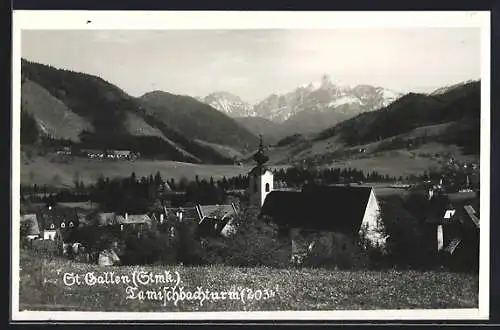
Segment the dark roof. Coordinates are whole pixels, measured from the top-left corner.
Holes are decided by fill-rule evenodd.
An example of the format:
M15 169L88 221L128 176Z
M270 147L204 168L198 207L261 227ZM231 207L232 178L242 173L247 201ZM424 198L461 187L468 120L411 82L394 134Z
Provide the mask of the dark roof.
M38 210L37 214L37 218L40 230L51 229L55 229L60 228L62 222L64 222L67 227L71 221L76 228L79 224L79 218L77 213L75 209L69 208L56 207L52 207L52 209L44 208ZM49 227L53 224L54 228Z
M268 194L261 210L261 215L266 215L271 217L278 225L304 229L336 231L350 233L357 233L360 229L372 187L321 186L304 188L302 192L284 191L273 191Z
M437 225L456 225L461 226L465 228L479 228L480 223L474 208L470 205L466 205L453 209L449 209L444 211L441 217L430 217L426 219L426 223ZM448 211L453 211L453 213L448 216Z

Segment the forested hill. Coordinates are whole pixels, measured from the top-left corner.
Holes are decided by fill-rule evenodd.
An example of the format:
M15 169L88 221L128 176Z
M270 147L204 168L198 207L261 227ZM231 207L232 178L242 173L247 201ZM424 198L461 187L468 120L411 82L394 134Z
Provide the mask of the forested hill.
M41 136L69 141L85 147L104 149L130 149L157 158L200 163L229 163L233 160L220 154L214 149L196 142L183 126L175 126L176 122L165 123L146 110L137 99L129 95L118 87L96 76L72 71L59 69L46 65L30 62L23 59L21 72L22 80L21 99L23 120L22 129L24 136L23 143L35 143ZM174 111L182 113L182 107L176 107ZM249 142L258 138L249 134ZM233 136L228 135L228 141ZM211 122L215 126L217 122Z
M409 93L388 106L376 111L361 114L349 120L343 122L318 134L314 140L319 141L336 136L348 146L359 145L374 142L409 132L419 127L440 124L449 123L447 130L440 136L441 142L460 145L472 152L479 152L480 104L480 81L474 81L456 87L441 94L433 94L429 95Z
M147 113L163 123L171 127L175 127L188 136L209 142L223 145L227 145L242 151L246 151L251 150L258 145L258 138L253 134L233 119L210 106L191 97L182 95L176 95L162 91L154 91L145 94L139 98L140 103Z

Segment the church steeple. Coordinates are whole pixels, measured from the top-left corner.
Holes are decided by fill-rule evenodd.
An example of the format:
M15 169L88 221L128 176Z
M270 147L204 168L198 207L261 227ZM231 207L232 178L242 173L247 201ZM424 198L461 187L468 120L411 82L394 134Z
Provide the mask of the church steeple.
M260 139L258 151L254 154L253 158L256 162L258 167L263 167L263 166L269 159L269 158L265 153L263 142L263 138L261 134L259 134L259 139Z
M262 206L267 195L267 194L273 190L273 176L272 172L265 167L265 164L270 158L266 155L263 140L262 135L259 135L260 140L259 147L258 151L254 154L253 158L256 162L256 166L250 171L249 176L249 183L248 192L250 199L250 203L255 205Z

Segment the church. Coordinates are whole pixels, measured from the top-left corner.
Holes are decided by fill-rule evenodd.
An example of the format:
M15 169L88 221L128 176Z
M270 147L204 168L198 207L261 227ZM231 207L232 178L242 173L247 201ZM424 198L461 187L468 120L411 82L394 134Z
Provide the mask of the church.
M270 158L265 154L262 136L260 136L260 142L258 150L253 157L257 165L249 172L249 186L247 189L247 193L250 205L255 206L262 207L267 196L274 188L274 178L273 173L264 165Z
M259 149L253 157L257 165L249 172L249 183L247 194L250 205L259 208L259 217L265 221L273 222L291 239L292 251L291 256L292 262L301 262L305 255L321 248L323 254L338 258L342 255L354 253L360 240L367 246L384 249L387 237L380 216L380 206L375 194L373 187L359 186L304 186L301 190L291 191L275 190L273 182L273 172L264 164L270 159L265 153L261 136Z

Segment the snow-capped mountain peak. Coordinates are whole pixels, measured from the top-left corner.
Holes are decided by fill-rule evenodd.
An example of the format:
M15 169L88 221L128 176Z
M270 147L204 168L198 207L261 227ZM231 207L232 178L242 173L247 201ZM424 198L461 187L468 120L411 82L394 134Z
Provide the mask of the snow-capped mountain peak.
M228 92L220 91L209 94L204 99L203 97L203 102L228 115L233 117L237 117L256 116L253 110L253 106L243 101L237 96Z
M297 86L294 90L275 92L256 104L251 105L243 101L236 95L226 92L215 92L203 98L204 102L232 117L252 117L259 116L278 123L284 122L302 111L329 113L339 112L345 115L356 115L361 112L374 110L386 106L402 96L402 93L380 87L368 85L351 85L334 80L330 75L325 74L318 80Z

